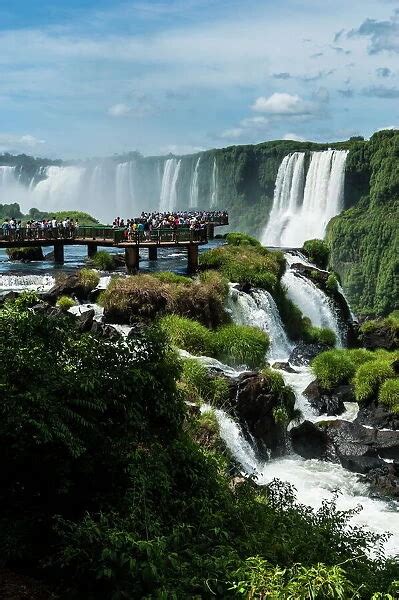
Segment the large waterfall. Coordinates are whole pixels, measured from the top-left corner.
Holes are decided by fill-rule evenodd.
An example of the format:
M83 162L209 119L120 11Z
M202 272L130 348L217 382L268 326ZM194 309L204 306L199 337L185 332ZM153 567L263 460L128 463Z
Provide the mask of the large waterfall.
M177 207L177 183L181 164L181 160L174 158L166 159L162 181L160 200L160 203L159 207L161 211L171 211Z
M270 246L293 247L300 247L305 240L324 237L326 227L330 219L342 210L344 185L345 166L347 151L328 150L319 152L312 152L309 166L305 179L305 152L296 152L285 157L280 165L275 185L273 204L268 223L262 238L263 244Z
M190 208L194 208L198 206L199 194L198 180L199 172L199 168L201 159L201 155L196 161L194 171L192 177L190 188L190 199L189 204Z

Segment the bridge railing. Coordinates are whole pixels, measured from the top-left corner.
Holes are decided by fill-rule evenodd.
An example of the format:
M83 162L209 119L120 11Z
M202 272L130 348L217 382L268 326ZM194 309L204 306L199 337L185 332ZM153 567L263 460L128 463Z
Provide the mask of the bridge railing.
M171 228L167 228L163 229L156 229L146 232L133 231L135 232L128 232L124 230L115 230L115 244L129 242L138 244L148 242L154 243L160 245L163 243L175 243L192 242L204 243L208 242L207 229L201 229L195 230L187 228L179 228L175 229Z

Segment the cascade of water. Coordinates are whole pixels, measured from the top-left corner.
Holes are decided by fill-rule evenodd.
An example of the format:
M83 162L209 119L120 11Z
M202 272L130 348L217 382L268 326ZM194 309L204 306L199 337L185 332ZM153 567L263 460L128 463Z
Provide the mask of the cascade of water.
M277 175L272 210L262 238L263 245L289 247L300 247L306 239L323 238L326 227L330 219L342 210L343 202L344 179L347 151L327 150L319 152L312 152L309 168L304 182L304 169L305 153L294 153L284 157Z
M240 291L231 286L228 303L228 307L235 323L247 325L255 325L264 331L267 332L270 338L270 346L268 357L273 360L282 359L286 359L292 350L292 346L289 341L286 334L275 302L273 298L267 291L259 289L254 289L248 294Z
M80 201L81 193L81 185L82 179L85 173L85 168L78 166L50 166L46 168L46 179L39 181L33 189L32 198L34 206L38 206L43 210L63 210L66 206L70 210L77 210L81 209Z
M17 169L13 166L0 166L0 189L5 188L10 185L14 184L16 182L15 173L15 169Z
M126 162L124 163L119 163L116 168L116 183L115 187L116 191L116 205L118 215L132 216L136 216L134 181L134 162Z
M48 291L54 285L55 279L49 275L4 275L0 274L0 291L22 291L26 290L39 291Z
M181 160L174 158L166 159L162 180L159 208L161 212L171 211L177 206L177 183L181 164Z
M332 498L335 490L339 490L337 505L339 510L348 510L360 504L364 508L361 512L353 516L352 523L361 526L365 526L379 533L390 531L392 536L385 545L385 549L388 554L395 555L399 550L399 513L396 506L370 497L368 485L362 482L359 476L344 469L338 464L316 460L304 460L295 455L266 462L262 462L258 460L249 442L245 438L239 425L222 410L215 410L215 414L219 424L221 436L232 454L246 473L257 476L257 483L264 485L276 478L290 483L296 487L298 501L314 508L318 509L323 501Z
M195 166L191 181L190 188L190 199L189 204L190 208L198 207L198 199L199 193L198 184L199 164L200 166L201 155L197 160Z
M318 327L327 327L334 331L337 337L338 345L342 345L343 339L343 333L341 328L337 311L331 299L311 281L290 269L287 270L282 279L282 283L286 286L288 296L301 311L306 316L312 321L312 324Z
M211 189L210 198L210 206L211 208L215 208L218 204L218 169L216 160L216 156L214 159L212 173L211 184L210 191Z

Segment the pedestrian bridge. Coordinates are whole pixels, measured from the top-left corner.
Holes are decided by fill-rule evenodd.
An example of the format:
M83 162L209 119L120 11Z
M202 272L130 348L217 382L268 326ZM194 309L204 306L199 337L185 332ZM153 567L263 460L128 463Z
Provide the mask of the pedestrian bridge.
M127 272L134 273L139 269L140 250L148 249L149 260L157 260L159 248L183 248L187 251L188 271L193 273L198 267L198 246L207 244L214 236L214 227L228 225L228 219L224 218L222 222L211 222L199 229L192 229L181 227L154 230L145 234L141 232L131 232L126 238L126 230L119 228L91 226L65 229L61 227L40 229L32 229L22 228L18 230L0 231L0 248L33 247L45 247L54 246L54 262L58 264L64 264L64 246L79 245L87 246L89 257L93 257L99 247L104 248L110 247L124 249Z

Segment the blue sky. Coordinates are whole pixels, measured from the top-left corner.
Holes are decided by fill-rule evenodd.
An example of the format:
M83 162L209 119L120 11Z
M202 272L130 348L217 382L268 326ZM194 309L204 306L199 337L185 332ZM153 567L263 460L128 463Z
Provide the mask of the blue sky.
M393 0L278 0L124 0L40 0L0 0L0 151L25 152L36 155L67 158L110 155L136 149L145 154L189 153L208 148L285 138L324 141L345 139L352 135L368 136L377 129L399 126L399 1Z

